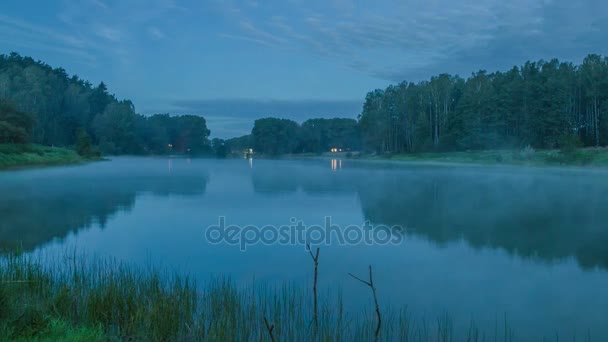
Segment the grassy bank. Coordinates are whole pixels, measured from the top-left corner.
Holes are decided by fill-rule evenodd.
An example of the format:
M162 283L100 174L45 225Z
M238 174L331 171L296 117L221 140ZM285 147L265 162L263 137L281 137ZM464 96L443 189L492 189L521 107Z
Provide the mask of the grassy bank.
M489 165L518 165L541 166L589 166L604 167L608 166L608 148L593 148L577 149L565 151L557 150L536 150L529 148L520 150L494 150L478 151L444 152L412 153L406 154L368 155L352 156L352 158L420 162L459 163Z
M0 170L7 169L34 166L44 166L70 164L85 162L90 160L80 156L74 151L69 149L29 144L18 145L14 144L0 144Z
M272 335L277 341L289 340L332 341L374 341L377 322L373 308L360 313L346 313L339 291L319 297L318 328L313 323L313 300L312 289L289 285L272 287L256 284L243 288L228 280L211 281L201 288L188 278L150 267L136 269L113 261L67 256L50 263L18 255L11 255L0 258L0 340L35 341L126 341L196 341L200 340L263 341L272 340L264 318L273 326ZM467 318L461 319L469 327L455 332L453 319L446 315L427 321L413 320L405 309L391 308L381 301L382 324L378 341L480 341L484 340L507 341L518 340L506 320L497 322L496 328L487 333L481 331ZM377 284L381 298L384 290Z

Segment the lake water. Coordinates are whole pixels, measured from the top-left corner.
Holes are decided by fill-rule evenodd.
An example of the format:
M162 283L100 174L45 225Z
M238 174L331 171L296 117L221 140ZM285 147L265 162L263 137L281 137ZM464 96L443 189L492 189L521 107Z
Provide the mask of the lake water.
M111 161L79 166L0 172L0 242L4 245L20 244L31 253L58 253L76 248L90 254L113 257L135 264L158 263L202 280L227 274L239 284L254 281L277 283L285 281L311 286L312 262L303 245L255 244L242 251L238 246L209 243L205 237L206 228L217 223L222 215L228 225L289 225L292 218L311 224L323 224L327 216L340 227L370 223L404 226L403 241L397 245L321 245L319 286L329 292L340 286L346 301L353 310L370 304L369 290L348 276L348 272L363 275L372 264L381 307L406 305L412 316L432 322L444 312L453 317L456 328L467 326L472 318L486 332L504 324L504 316L518 337L561 336L567 339L589 335L596 340L608 339L608 172L597 170L569 170L504 167L442 166L337 160L220 160L152 158L116 158Z

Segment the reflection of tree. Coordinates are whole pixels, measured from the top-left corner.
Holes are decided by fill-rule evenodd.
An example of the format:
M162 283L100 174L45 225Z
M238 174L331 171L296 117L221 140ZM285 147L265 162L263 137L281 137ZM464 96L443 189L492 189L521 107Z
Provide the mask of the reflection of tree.
M608 198L602 195L608 188L600 179L595 177L567 176L562 177L521 175L483 175L475 173L453 174L449 172L406 173L405 177L375 179L371 177L358 189L365 217L371 221L389 224L398 224L411 228L414 234L419 234L439 243L443 243L463 238L474 247L488 247L505 249L510 253L526 257L538 257L549 261L574 256L583 267L601 266L608 268L608 232L605 225L608 220Z
M274 186L283 189L301 189L310 193L333 192L357 192L365 218L376 224L403 225L412 233L429 239L441 245L451 241L463 239L476 248L501 248L514 255L552 261L574 256L583 268L599 267L608 268L608 202L608 183L604 180L605 176L586 173L565 172L561 173L536 171L511 173L500 171L482 171L474 169L431 169L427 168L405 169L370 167L345 169L341 172L331 172L329 167L311 167L297 168L296 166L253 174L254 184L276 181L274 174L284 171L291 176L277 181Z
M52 169L40 171L35 177L27 178L27 173L11 175L0 178L0 243L5 246L21 245L26 250L30 250L55 238L64 238L68 233L90 226L94 221L103 227L111 215L121 211L128 211L133 208L138 193L146 192L161 196L167 196L172 194L185 195L194 195L204 193L208 179L207 175L181 172L174 170L170 173L165 169L159 170L143 168L139 170L126 170L119 168L111 168L111 163L98 163L98 167L89 166L85 168Z
M324 160L315 165L311 162L304 165L297 163L266 163L262 160L254 167L251 177L254 190L257 193L266 193L270 194L285 193L291 193L301 190L306 193L323 193L354 192L353 184L346 183L343 179L327 172L331 165L330 160Z

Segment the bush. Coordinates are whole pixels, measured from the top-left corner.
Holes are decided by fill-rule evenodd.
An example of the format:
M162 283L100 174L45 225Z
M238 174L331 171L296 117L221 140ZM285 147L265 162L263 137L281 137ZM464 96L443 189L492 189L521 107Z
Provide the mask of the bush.
M81 156L85 157L89 157L93 156L93 150L91 140L87 132L81 128L77 130L76 137L76 152Z
M595 155L587 151L581 150L576 150L572 151L562 151L549 153L545 158L545 162L563 165L588 165L592 163L595 159Z
M533 148L529 145L528 144L525 148L520 151L520 155L521 159L529 161L532 160L535 154L535 149Z
M574 153L580 148L584 145L583 144L579 136L578 135L570 134L566 134L561 137L560 137L559 141L560 151L565 154L570 154Z
M29 142L34 123L34 118L30 114L18 111L16 108L15 104L8 100L4 99L0 99L0 143L14 143L21 144Z

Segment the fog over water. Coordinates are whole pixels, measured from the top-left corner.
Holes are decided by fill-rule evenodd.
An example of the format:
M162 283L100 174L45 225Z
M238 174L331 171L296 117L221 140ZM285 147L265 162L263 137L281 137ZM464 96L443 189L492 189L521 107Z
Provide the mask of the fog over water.
M227 275L242 285L254 281L280 284L285 281L310 287L313 265L303 245L252 245L244 252L237 246L208 243L204 231L223 215L229 225L289 225L291 217L309 224L323 224L327 216L340 227L370 223L405 227L402 244L396 245L321 245L319 284L325 294L334 295L341 286L346 303L352 309L371 304L368 290L349 277L346 273L365 274L368 265L372 264L381 307L406 305L412 316L432 322L445 311L453 317L456 329L467 326L472 318L483 330L494 331L495 324L503 325L505 314L516 335L527 337L582 334L589 331L592 337L608 336L608 209L608 172L600 170L407 164L345 160L222 160L147 158L116 158L111 161L79 166L0 172L0 242L4 245L20 245L28 252L50 255L77 249L91 255L109 256L142 266L150 262L191 274L203 282L215 276Z

